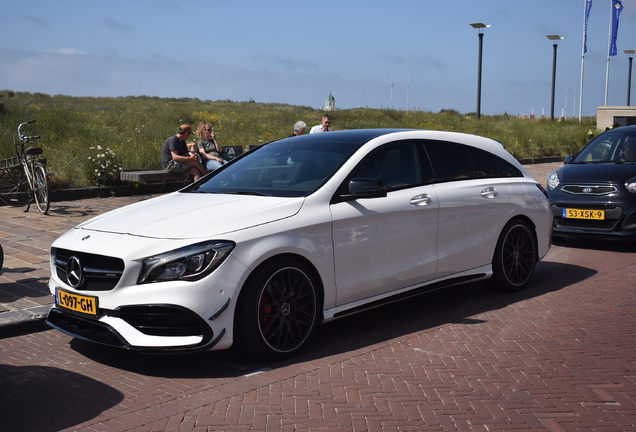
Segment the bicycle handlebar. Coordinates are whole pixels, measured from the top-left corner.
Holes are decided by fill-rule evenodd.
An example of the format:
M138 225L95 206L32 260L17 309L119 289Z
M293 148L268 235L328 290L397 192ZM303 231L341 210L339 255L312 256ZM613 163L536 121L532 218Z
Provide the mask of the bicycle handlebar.
M18 136L20 141L23 141L33 139L38 139L41 137L37 136L24 136L21 132L20 130L22 126L27 124L34 123L37 121L34 119L29 120L29 121L21 123L18 127Z

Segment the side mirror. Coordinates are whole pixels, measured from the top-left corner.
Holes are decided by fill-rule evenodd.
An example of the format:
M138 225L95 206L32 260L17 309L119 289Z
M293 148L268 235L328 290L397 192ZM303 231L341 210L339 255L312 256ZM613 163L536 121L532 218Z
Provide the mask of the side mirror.
M573 157L572 155L567 155L569 156L564 157L564 160L563 158L564 165L570 163L572 161Z
M364 198L372 198L387 197L387 192L384 184L381 180L366 178L352 178L348 184L348 193L341 194L336 200L340 202Z

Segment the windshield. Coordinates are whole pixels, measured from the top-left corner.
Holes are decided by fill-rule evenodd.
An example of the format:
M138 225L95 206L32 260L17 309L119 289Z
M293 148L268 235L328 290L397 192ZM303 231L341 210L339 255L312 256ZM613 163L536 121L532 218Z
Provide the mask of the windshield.
M618 128L609 132L604 132L592 141L573 159L572 163L632 163L636 162L636 131L630 131L622 132Z
M255 195L285 197L299 197L311 194L327 181L363 143L357 142L344 142L307 140L302 137L294 137L262 145L216 171L203 183L195 185L186 192Z

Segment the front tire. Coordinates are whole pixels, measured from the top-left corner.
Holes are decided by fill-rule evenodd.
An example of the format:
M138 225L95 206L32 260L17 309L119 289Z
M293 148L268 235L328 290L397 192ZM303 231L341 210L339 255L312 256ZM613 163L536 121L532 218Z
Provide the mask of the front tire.
M498 240L492 264L494 281L501 290L512 292L522 290L528 283L535 267L537 252L537 245L531 228L525 221L519 220L513 220L505 226Z
M50 205L49 198L49 183L46 172L45 168L41 165L38 164L34 166L34 186L35 188L34 193L35 199L37 206L41 213L47 214Z
M241 293L236 309L234 342L243 351L251 355L269 360L279 360L293 356L304 348L317 326L319 314L319 292L318 283L311 268L298 259L277 259L260 266L247 281Z

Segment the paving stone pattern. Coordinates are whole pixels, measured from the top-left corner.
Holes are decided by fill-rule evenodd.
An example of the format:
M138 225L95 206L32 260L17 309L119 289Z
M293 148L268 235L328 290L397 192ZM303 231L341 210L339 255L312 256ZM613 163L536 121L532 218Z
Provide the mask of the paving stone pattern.
M636 431L636 332L635 249L631 246L586 248L576 244L556 245L540 264L530 287L520 293L504 294L493 292L487 282L450 288L322 325L307 351L288 362L270 363L248 359L233 350L174 356L146 356L85 343L53 330L0 339L0 431L194 431L536 431ZM10 293L5 283L15 287L4 307L11 308L19 302L46 303L47 242L86 218L126 203L128 199L57 203L62 209L48 217L0 207L0 242L9 244L8 270L1 275L0 291Z
M615 281L611 272L602 277L587 277L572 286L551 286L541 279L526 292L507 295L493 294L484 286L473 283L324 325L307 353L291 361L277 364L257 363L232 352L162 357L122 353L72 340L59 332L49 331L0 340L0 415L7 430L44 431L52 430L95 431L328 431L501 431L520 430L569 431L636 431L636 389L634 291L631 283ZM30 419L28 411L37 406L39 415ZM612 296L607 296L601 286L612 286ZM626 270L636 276L636 264Z

